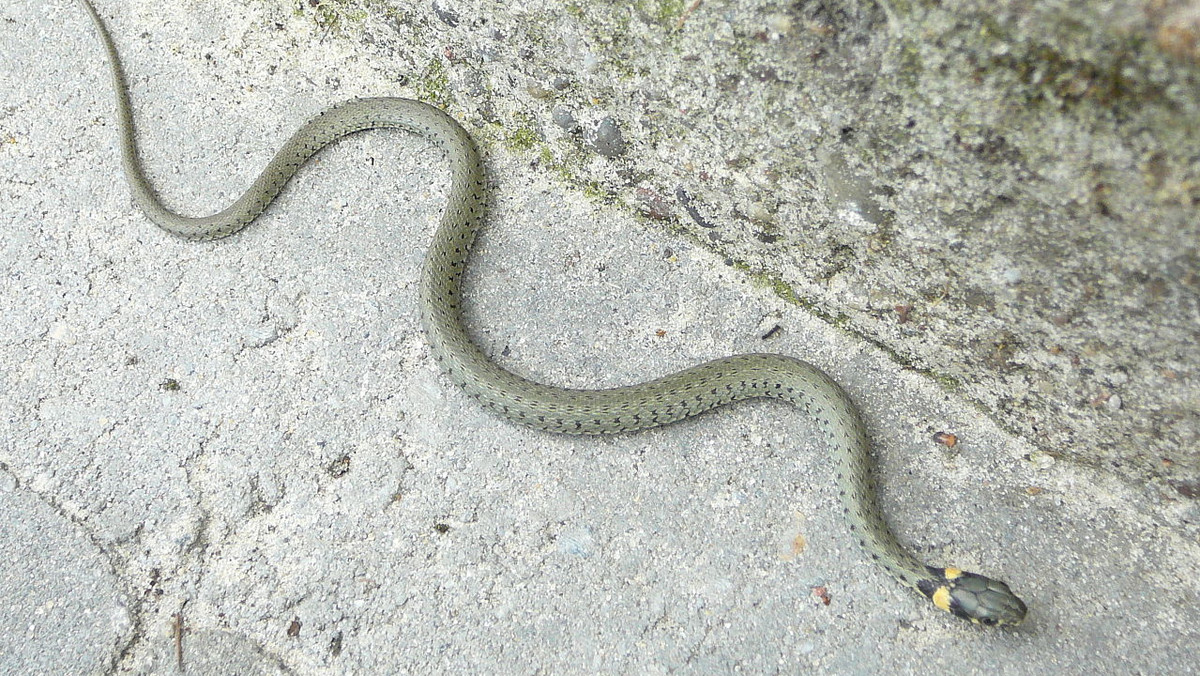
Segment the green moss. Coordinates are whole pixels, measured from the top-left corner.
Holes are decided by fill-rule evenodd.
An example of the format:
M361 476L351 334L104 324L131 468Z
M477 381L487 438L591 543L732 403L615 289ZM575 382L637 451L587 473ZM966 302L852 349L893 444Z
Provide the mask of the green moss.
M947 374L929 372L928 375L934 379L945 391L955 392L961 390L962 386L962 382L958 379Z
M898 75L904 86L914 90L919 86L924 69L924 65L921 56L920 48L916 44L905 40L898 56Z
M977 17L979 20L979 38L986 42L1001 42L1010 43L1013 41L1010 32L1002 26L1000 22L993 16L988 14L984 14Z
M810 300L801 296L794 288L780 277L769 273L755 270L745 262L734 259L731 266L740 272L747 274L755 284L761 288L769 289L780 298L789 304L804 308L817 314L828 321L835 321L832 317L820 311L816 304Z
M434 58L426 66L414 86L418 99L436 106L444 110L448 108L452 102L452 98L450 94L449 79L444 62L438 58Z
M327 30L339 32L353 25L361 25L370 14L365 5L369 6L378 3L374 2L364 3L360 0L321 0L313 9L314 19L318 25Z
M606 203L611 203L614 197L613 193L607 189L597 181L592 180L590 181L585 181L582 186L582 192L584 196L593 199L600 199Z
M777 277L764 276L763 282L780 298L791 304L800 306L803 305L803 301L793 288L781 279Z
M541 138L536 129L536 120L532 115L521 113L516 113L510 126L503 128L501 139L505 146L514 152L521 153L526 153L541 144Z
M514 154L535 157L540 167L557 175L560 180L572 189L591 199L598 199L611 204L617 195L600 181L587 179L581 172L586 163L584 153L574 144L559 144L558 148L545 141L537 130L534 117L517 113L509 125L494 123L488 125L484 134L477 133L477 141L501 145Z
M521 127L510 132L505 139L505 143L510 149L516 152L523 152L531 150L537 145L540 140L537 133L531 128L525 127Z
M638 9L657 23L666 25L666 27L672 28L685 11L687 6L686 0L640 0L637 4Z
M585 14L582 4L577 2L566 2L564 7L568 14L580 19L584 18Z
M410 25L403 10L398 8L389 0L320 0L315 3L307 1L288 3L293 9L293 15L298 17L311 13L313 20L319 27L328 32L343 35L361 28L371 16L385 17L394 22Z
M329 5L325 4L320 4L314 10L314 19L319 26L328 30L335 30L339 28L341 24L341 15Z
M566 163L555 158L548 148L543 155L543 159L548 155L549 157L546 164L550 169L559 175L560 179L569 184L573 184L577 182L574 175Z

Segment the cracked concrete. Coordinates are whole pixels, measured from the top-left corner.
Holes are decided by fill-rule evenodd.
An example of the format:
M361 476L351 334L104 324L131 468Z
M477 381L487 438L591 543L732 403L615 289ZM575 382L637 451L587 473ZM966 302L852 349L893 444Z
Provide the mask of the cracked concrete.
M863 559L834 510L827 460L802 415L758 402L643 435L574 440L515 428L480 411L437 373L416 323L415 275L446 186L426 143L404 134L365 133L319 154L258 224L228 241L195 245L169 238L132 209L118 170L109 87L94 35L74 3L18 0L0 9L0 164L5 275L0 300L0 511L0 671L20 673L172 673L198 673L611 672L1048 672L1187 673L1200 631L1200 548L1196 544L1196 320L1195 67L1185 3L924 8L900 3L794 4L645 1L630 6L326 0L320 3L102 3L130 74L146 160L160 190L185 211L205 212L235 196L298 121L347 96L402 94L444 104L479 140L488 161L492 214L469 276L469 323L486 351L527 375L571 386L616 385L734 352L776 351L805 357L831 372L861 404L876 440L886 509L900 536L930 563L957 565L1007 579L1032 608L1027 624L1012 632L982 632L939 613ZM1063 38L1055 26L1097 26Z

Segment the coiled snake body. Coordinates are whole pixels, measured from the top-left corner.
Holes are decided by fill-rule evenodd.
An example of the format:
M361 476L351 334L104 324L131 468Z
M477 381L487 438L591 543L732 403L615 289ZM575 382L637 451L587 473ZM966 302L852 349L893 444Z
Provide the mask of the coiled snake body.
M401 128L430 139L443 151L452 176L447 206L427 254L420 279L421 320L436 359L453 382L486 407L512 421L546 431L570 434L613 434L661 426L744 398L773 397L793 403L817 423L836 461L836 480L850 530L868 554L901 582L920 591L940 609L985 625L1013 625L1023 620L1026 608L1003 582L953 568L927 567L900 545L883 520L870 470L868 435L855 407L840 386L807 362L776 354L749 354L722 358L642 384L599 390L572 390L534 382L501 368L472 341L461 321L461 280L482 216L483 176L476 147L467 132L445 112L419 101L396 98L357 99L332 107L306 123L286 141L249 189L229 207L213 216L194 218L177 215L160 202L139 161L129 96L115 46L101 18L88 0L78 0L94 23L107 52L115 91L122 162L135 202L155 224L180 237L196 240L218 239L239 231L262 213L297 170L316 150L345 135L371 128Z

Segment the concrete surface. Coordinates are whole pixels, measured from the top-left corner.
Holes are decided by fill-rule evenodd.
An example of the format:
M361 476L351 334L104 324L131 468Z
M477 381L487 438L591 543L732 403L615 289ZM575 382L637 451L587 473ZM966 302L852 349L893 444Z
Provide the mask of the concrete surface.
M489 5L370 3L101 2L130 72L147 161L161 190L185 211L206 212L237 193L299 120L346 96L396 94L443 102L482 141L493 185L492 217L469 277L469 320L484 348L515 369L558 384L585 386L623 384L728 353L772 350L809 358L843 382L865 411L877 443L885 506L900 536L931 563L953 564L1006 579L1030 604L1030 619L1016 631L983 631L938 612L863 558L834 510L828 462L802 415L774 403L751 403L647 434L599 439L568 439L516 428L475 408L436 371L416 324L415 277L446 186L427 145L404 134L367 133L323 152L254 228L227 241L196 245L168 238L132 209L117 165L108 79L86 18L72 3L17 0L0 9L0 163L4 275L0 309L3 433L0 464L0 673L176 673L220 673L1030 673L1193 673L1200 632L1200 550L1195 537L1196 507L1163 468L1114 469L1139 438L1113 436L1114 454L1062 453L984 396L1014 385L985 375L950 389L937 363L976 363L932 335L940 324L928 317L880 335L859 319L894 301L862 303L852 279L801 287L810 265L828 265L868 280L904 280L874 266L875 218L917 239L907 204L871 205L855 160L830 154L831 120L801 106L792 146L771 146L751 135L742 150L796 163L824 151L826 180L789 179L760 189L780 197L771 220L694 186L703 174L737 192L747 166L726 152L764 109L721 88L713 60L744 59L738 35L779 50L787 18L716 3L640 3L608 44L588 32L613 16L540 4L522 15ZM661 97L620 98L647 74L607 79L611 51L640 39L646 59L664 22L710 44L698 62L662 30L662 75L690 63L696 82L668 78ZM732 255L751 246L727 224L775 221L792 229L775 233L811 263ZM1194 399L1195 353L1181 346L1164 398ZM646 139L680 97L698 134L677 129L680 146ZM1015 299L1009 255L998 248L984 296ZM1070 439L1133 428L1090 425L1067 414ZM825 219L803 220L785 205L825 200ZM1169 298L1185 298L1188 270L1164 279ZM1077 396L1048 387L1038 395L1073 410ZM1195 448L1177 446L1172 467L1193 467ZM1179 439L1194 412L1184 407L1166 439ZM587 71L560 96L555 74ZM943 430L961 439L952 450L931 440ZM689 221L712 236L665 231ZM859 232L848 253L829 242ZM696 164L701 147L726 161ZM1089 408L1133 417L1127 406ZM883 247L884 269L899 255Z

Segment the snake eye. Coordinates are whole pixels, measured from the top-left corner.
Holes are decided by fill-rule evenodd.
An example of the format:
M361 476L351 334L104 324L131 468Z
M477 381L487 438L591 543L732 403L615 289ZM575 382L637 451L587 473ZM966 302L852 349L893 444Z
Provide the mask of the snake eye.
M986 626L993 626L997 624L996 619L988 617L980 618L979 622Z

